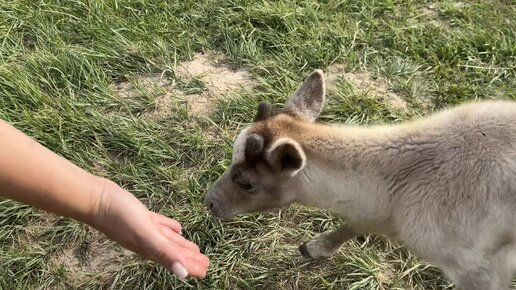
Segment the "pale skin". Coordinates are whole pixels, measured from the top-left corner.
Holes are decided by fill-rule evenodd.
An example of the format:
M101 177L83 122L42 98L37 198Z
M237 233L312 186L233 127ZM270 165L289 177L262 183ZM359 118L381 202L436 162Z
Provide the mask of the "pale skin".
M199 247L181 235L182 227L178 221L148 210L134 195L109 180L89 173L49 150L4 121L0 120L0 196L28 204L58 215L72 218L96 228L112 240L143 257L155 261L182 279L191 276L202 278L206 275L209 263L208 257L201 253Z

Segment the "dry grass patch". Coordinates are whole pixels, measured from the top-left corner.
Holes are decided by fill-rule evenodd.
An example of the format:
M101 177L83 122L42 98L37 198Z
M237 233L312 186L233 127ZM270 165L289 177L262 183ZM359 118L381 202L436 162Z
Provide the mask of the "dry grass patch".
M47 264L49 269L54 269L59 268L64 270L69 281L73 281L75 286L83 284L94 278L99 277L103 279L108 278L121 269L135 254L130 251L123 248L117 244L111 241L98 231L91 229L90 238L81 244L71 247L62 249L53 254Z
M165 73L144 75L137 76L131 81L115 84L111 87L117 99L127 103L139 99L147 99L151 104L148 109L143 110L140 116L145 118L156 119L164 118L170 114L172 108L179 102L186 103L188 112L196 116L210 115L217 101L254 86L251 76L247 70L232 68L221 53L210 52L197 54L190 60L178 64L174 73L175 79L168 78Z
M352 85L354 90L365 95L370 96L373 98L379 98L385 101L389 105L398 110L407 110L407 103L398 95L391 91L389 85L384 81L380 79L373 79L372 75L367 72L347 72L345 66L340 64L335 64L327 68L327 87L329 92L335 91L338 79L342 79L348 82Z
M442 29L447 31L452 29L449 22L441 15L440 8L439 4L435 3L437 4L431 4L427 6L420 9L420 11L421 15L426 22L433 26L437 28Z

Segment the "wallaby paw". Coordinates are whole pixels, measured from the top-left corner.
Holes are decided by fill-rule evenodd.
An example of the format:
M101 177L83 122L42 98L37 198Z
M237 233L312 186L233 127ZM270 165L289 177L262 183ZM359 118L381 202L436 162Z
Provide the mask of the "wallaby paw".
M328 249L327 244L323 241L318 240L320 239L313 239L299 246L299 251L303 257L310 259L319 259L328 258L334 255L336 251L335 249Z

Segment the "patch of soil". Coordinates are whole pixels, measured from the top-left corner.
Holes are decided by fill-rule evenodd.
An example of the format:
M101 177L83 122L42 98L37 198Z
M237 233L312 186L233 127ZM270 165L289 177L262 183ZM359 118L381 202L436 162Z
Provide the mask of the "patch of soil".
M149 88L155 86L164 87L169 86L172 82L161 74L148 74L144 75L138 75L134 77L134 83L143 88ZM115 92L117 97L124 100L129 100L133 99L137 97L139 93L135 86L132 82L127 81L114 84L111 84L111 89Z
M154 110L144 113L143 116L149 118L153 119L157 119L164 118L169 115L173 106L175 101L184 99L185 95L180 91L172 87L168 87L170 88L166 88L166 93L161 95L156 98Z
M327 88L329 92L335 91L336 87L336 83L339 78L341 78L347 81L357 90L373 97L378 97L384 99L388 104L397 109L406 110L407 108L407 103L398 95L391 91L388 84L380 79L374 80L370 74L366 72L347 72L345 66L341 64L335 64L328 67L326 75L327 75Z
M420 12L423 18L436 28L440 28L446 30L450 30L451 28L450 24L440 15L439 8L438 4L432 4L427 6L420 9Z
M217 100L231 96L231 94L253 86L253 81L248 71L243 69L234 69L228 65L222 54L212 52L195 55L191 60L180 63L175 70L176 79L184 83L188 83L194 80L200 80L205 88L199 92L190 93L181 89L177 82L166 77L162 74L141 75L136 77L135 83L142 88L148 88L153 87L158 88L161 93L157 93L153 109L143 113L141 116L146 118L157 119L166 117L170 112L172 107L179 101L185 101L188 105L188 111L196 116L209 114L212 110ZM112 89L119 98L125 101L133 100L139 96L137 88L130 82L125 82L112 85Z
M77 246L63 249L57 252L49 259L48 264L49 269L61 268L66 271L67 280L79 284L88 280L90 276L108 276L119 270L125 261L136 255L125 249L108 239L96 230L91 229L92 233L90 239Z
M59 219L59 217L55 215L42 210L37 210L39 218L32 221L23 228L23 233L17 237L17 242L21 245L27 245L34 246L38 244L38 240L40 235L44 230L53 226Z
M199 77L208 85L208 89L214 94L218 95L222 95L230 91L238 90L243 87L249 87L253 83L248 71L242 69L236 70L227 65L223 55L215 53L208 53L206 54L198 54L190 61L183 62L177 67L176 74L182 77L188 78Z
M396 277L396 273L391 264L382 264L376 273L375 276L378 282L383 286L388 286L392 285ZM384 289L389 289L388 287Z

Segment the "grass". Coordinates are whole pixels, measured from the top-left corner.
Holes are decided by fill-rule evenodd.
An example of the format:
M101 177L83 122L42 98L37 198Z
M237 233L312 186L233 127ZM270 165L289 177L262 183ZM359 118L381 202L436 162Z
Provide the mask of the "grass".
M229 164L233 137L243 125L252 121L257 103L267 99L279 107L309 71L343 63L349 71L364 71L384 80L408 105L408 111L395 110L380 99L371 98L351 88L345 79L338 82L338 91L331 93L321 119L328 122L367 123L396 122L446 106L474 99L497 98L516 99L516 7L511 1L498 0L482 1L299 1L291 0L269 1L161 1L139 0L115 1L39 0L12 0L0 2L0 118L8 121L49 148L88 170L116 181L132 192L151 208L176 218L184 224L186 236L199 244L212 260L209 276L204 280L178 281L160 267L129 255L121 256L114 271L100 268L87 275L79 276L69 269L51 263L64 249L87 246L93 235L92 230L74 221L49 217L45 213L8 200L0 200L0 289L374 289L451 289L452 285L435 269L413 256L402 247L377 237L347 243L336 257L323 261L305 261L298 255L296 247L317 233L333 228L343 222L329 212L295 206L272 213L240 217L225 223L211 219L202 208L202 199L209 186ZM222 51L232 66L248 69L258 83L254 88L219 102L215 111L206 116L194 116L179 102L171 107L169 116L158 120L142 118L142 113L153 109L156 101L154 88L140 87L137 95L129 100L118 97L111 84L133 80L137 76L150 73L162 73L173 80L176 65L202 51ZM198 80L187 82L177 79L179 86L187 93L203 91L207 85ZM218 132L214 138L204 132Z

